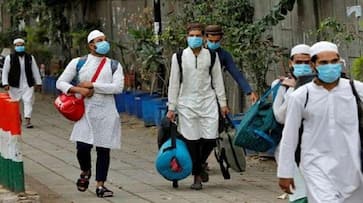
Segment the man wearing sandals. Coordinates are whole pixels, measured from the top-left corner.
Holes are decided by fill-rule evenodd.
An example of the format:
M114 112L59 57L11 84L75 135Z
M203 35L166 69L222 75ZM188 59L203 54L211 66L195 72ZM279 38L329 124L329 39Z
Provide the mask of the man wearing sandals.
M204 30L202 25L198 23L193 23L188 26L187 33L187 37L188 47L184 49L181 55L181 67L179 67L177 59L177 54L174 54L172 58L171 70L169 82L168 97L168 109L167 118L171 120L175 120L175 111L178 111L178 130L187 141L187 145L192 158L193 166L192 173L195 179L190 189L198 190L202 189L202 165L205 161L204 156L208 156L213 145L207 143L215 142L218 131L218 110L217 97L220 106L222 115L225 116L228 111L220 63L217 55L213 67L211 53L208 49L203 48L203 38Z
M104 186L108 173L110 161L110 149L116 149L120 148L121 129L120 118L115 105L114 94L121 93L124 85L124 78L121 65L118 63L114 71L112 65L115 61L105 56L109 51L110 45L106 40L106 36L98 30L90 32L87 39L90 52L87 56L76 58L71 61L59 78L56 85L58 89L65 93L73 93L81 95L85 98L85 112L82 118L75 123L70 139L76 142L77 148L77 157L82 171L80 177L77 181L77 187L79 191L86 191L88 187L91 174L91 148L96 145L97 156L96 167L96 180L97 184L96 193L98 197L108 197L113 196L113 192ZM95 82L90 82L95 73L98 68L101 70ZM74 78L78 78L79 84L75 86L70 83ZM99 66L104 58L106 61L101 69ZM83 60L82 65L78 64Z

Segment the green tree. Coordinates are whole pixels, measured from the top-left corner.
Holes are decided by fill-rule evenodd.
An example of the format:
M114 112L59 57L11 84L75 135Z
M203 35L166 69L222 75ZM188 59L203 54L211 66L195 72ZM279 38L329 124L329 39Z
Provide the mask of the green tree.
M356 80L363 81L363 57L358 57L360 58L357 58L353 61L351 73L354 79Z
M167 25L163 34L163 43L166 53L170 56L170 52L174 52L179 47L184 47L186 34L185 28L188 22L199 22L205 24L218 24L223 26L225 32L224 41L224 47L231 52L240 68L256 82L258 92L263 92L267 87L266 80L266 76L269 66L278 60L280 56L279 52L280 48L273 45L273 39L266 32L283 20L289 11L293 9L295 0L282 0L273 7L274 8L260 20L254 22L254 8L248 0L221 0L217 1L211 0L203 1L188 1L183 5L182 13L178 14L173 13L174 17L171 17Z

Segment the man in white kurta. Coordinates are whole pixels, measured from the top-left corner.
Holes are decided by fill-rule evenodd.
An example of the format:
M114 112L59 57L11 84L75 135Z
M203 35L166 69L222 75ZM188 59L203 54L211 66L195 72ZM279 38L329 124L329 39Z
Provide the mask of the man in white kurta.
M31 55L25 52L25 42L22 38L18 38L13 41L15 53L9 55L5 58L2 75L2 81L5 90L9 92L11 99L16 100L22 100L24 106L23 111L24 109L25 126L28 128L33 128L31 121L31 119L34 101L34 87L40 89L42 82L38 67L35 58Z
M295 150L298 143L299 135L299 129L302 122L304 127L301 139L301 161L300 166L306 185L308 199L309 203L361 203L363 200L363 180L361 170L360 143L360 137L358 129L358 125L357 104L348 80L339 78L341 69L339 62L339 53L336 45L325 41L314 44L311 48L312 64L317 73L317 77L313 81L299 88L292 93L289 98L284 130L282 139L280 145L280 152L278 166L279 185L284 191L289 193L293 192L294 184L293 177L295 169ZM363 83L354 81L355 86L361 98L363 98Z
M288 98L290 94L294 91L296 82L295 82L299 77L307 75L312 73L312 69L310 66L310 46L303 44L295 45L291 50L289 64L292 77L287 77L275 80L272 84L272 87L277 84L281 80L281 85L278 90L273 103L273 110L275 118L280 124L284 124L285 122L287 108ZM295 189L294 194L289 195L289 202L300 201L306 197L305 185L299 169L296 164L293 179L294 177ZM276 148L275 155L276 159L278 162L279 147Z
M116 108L114 94L121 93L123 88L124 78L121 65L117 62L117 68L113 71L112 63L112 59L106 57L106 62L95 82L90 82L98 67L110 48L105 36L102 32L95 30L90 33L88 37L89 46L91 53L87 55L86 60L78 72L77 69L77 64L81 58L76 58L71 61L59 78L56 84L58 89L65 93L72 93L79 94L85 97L85 112L83 117L75 123L71 135L71 140L77 142L77 157L79 161L82 172L81 176L77 183L79 191L85 191L88 186L88 180L91 174L91 165L90 152L93 145L96 146L97 153L96 174L97 187L96 194L100 197L112 196L114 194L103 185L106 180L109 164L109 159L110 149L116 149L120 148L121 127L119 115ZM71 82L77 75L80 83L76 86L72 86Z
M188 43L189 47L183 50L182 57L182 81L179 80L181 76L176 55L175 53L172 58L171 72L169 81L168 100L168 112L167 117L172 120L174 119L174 111L178 111L178 123L179 131L188 142L187 143L193 162L193 168L194 182L190 188L198 190L202 188L201 180L202 164L207 160L202 160L204 155L208 156L210 150L202 148L214 146L209 144L203 144L209 142L214 142L218 134L218 119L219 117L217 99L221 108L222 114L226 114L228 110L226 103L226 99L220 63L217 54L214 64L210 72L211 60L211 55L209 51L202 47L203 30L200 24L191 24L188 28Z

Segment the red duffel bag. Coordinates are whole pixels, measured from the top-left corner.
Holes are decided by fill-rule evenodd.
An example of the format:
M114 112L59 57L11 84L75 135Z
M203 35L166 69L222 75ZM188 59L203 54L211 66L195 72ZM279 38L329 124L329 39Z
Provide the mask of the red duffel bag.
M80 120L83 116L85 109L84 103L84 99L81 95L81 98L77 98L74 94L70 94L66 95L67 94L62 94L58 96L54 102L54 104L56 108L63 116L72 121L76 121Z
M55 108L64 116L68 119L72 121L76 121L80 120L83 116L84 112L85 112L84 97L82 96L77 97L75 94L66 94L62 93L62 94L58 96L54 102ZM91 82L95 82L106 61L106 57L104 57L101 61L98 67L91 80Z

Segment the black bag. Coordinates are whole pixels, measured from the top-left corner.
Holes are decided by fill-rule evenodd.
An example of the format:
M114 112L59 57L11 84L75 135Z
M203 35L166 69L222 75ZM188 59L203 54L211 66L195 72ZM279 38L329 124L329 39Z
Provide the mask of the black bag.
M224 128L217 139L217 145L214 150L214 154L220 166L221 171L224 179L230 179L229 167L230 168L237 172L241 172L245 171L246 165L245 152L243 148L236 146L233 142L235 135L235 130L230 115L226 115L226 119L223 119L224 123L222 126Z

